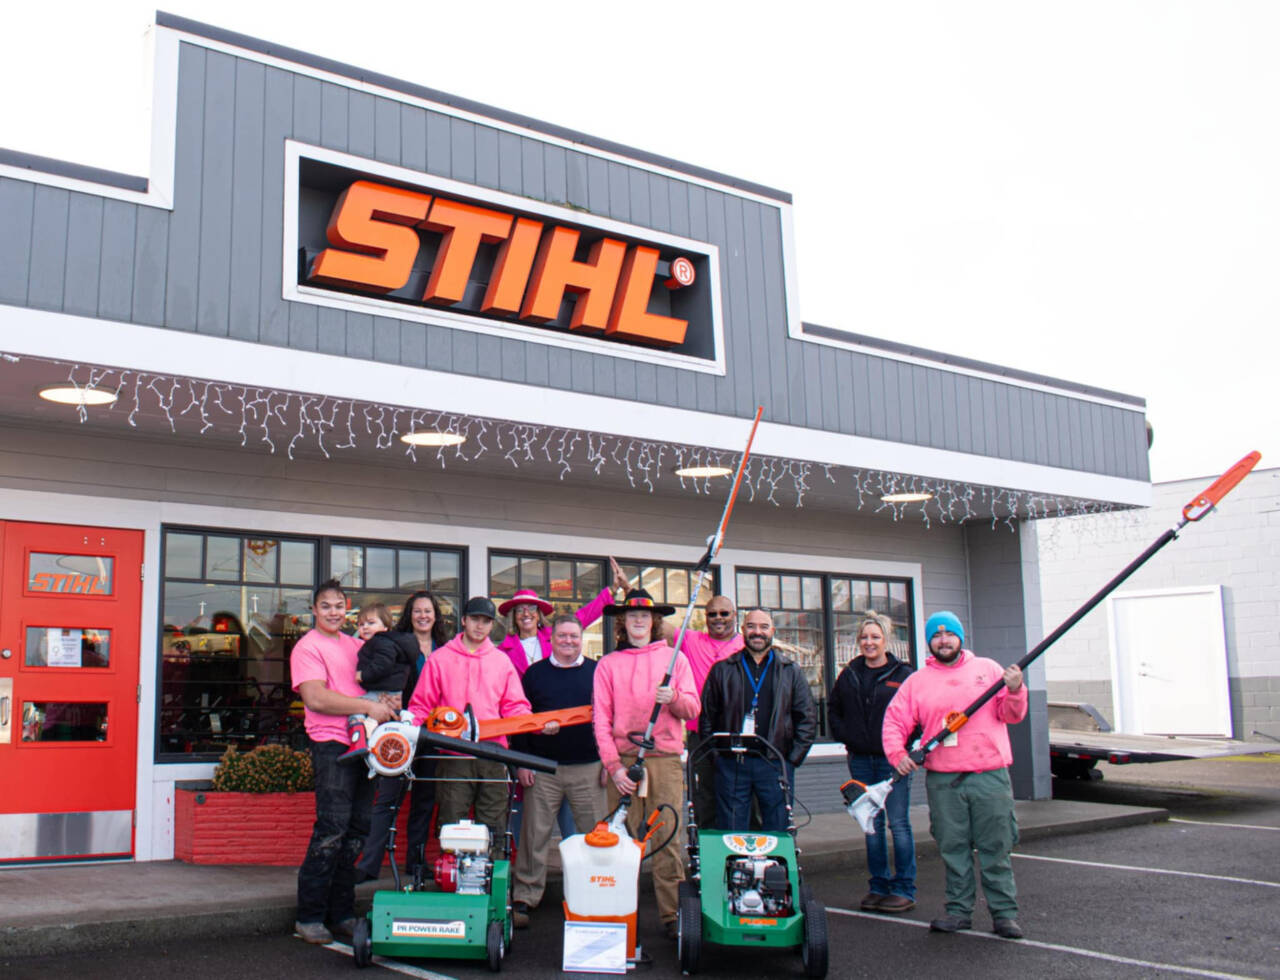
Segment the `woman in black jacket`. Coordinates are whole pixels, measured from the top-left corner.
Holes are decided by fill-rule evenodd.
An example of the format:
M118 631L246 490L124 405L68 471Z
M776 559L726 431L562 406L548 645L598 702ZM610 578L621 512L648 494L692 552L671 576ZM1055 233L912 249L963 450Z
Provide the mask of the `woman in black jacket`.
M840 673L831 691L828 712L833 736L846 745L850 777L868 785L884 781L894 775L894 769L884 755L880 730L889 703L913 668L887 652L887 641L893 626L887 617L872 611L860 621L856 634L859 653ZM915 907L916 860L909 814L911 776L906 776L895 783L883 810L875 817L875 833L865 835L870 888L859 904L863 910L896 913L906 912ZM890 877L886 836L886 820L893 839L894 874Z

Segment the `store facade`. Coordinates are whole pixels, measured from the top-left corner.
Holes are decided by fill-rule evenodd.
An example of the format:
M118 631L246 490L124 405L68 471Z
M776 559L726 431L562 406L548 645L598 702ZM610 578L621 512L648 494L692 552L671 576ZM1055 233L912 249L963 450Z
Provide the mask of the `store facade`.
M852 650L858 614L873 608L894 618L894 651L916 660L923 619L940 607L962 612L975 649L1010 662L1040 637L1035 549L1026 519L1146 504L1150 493L1142 400L800 322L787 194L241 36L159 14L152 172L137 178L0 150L0 646L0 767L34 789L0 802L0 861L96 856L172 857L174 784L207 777L225 747L302 740L287 654L308 624L309 593L322 579L340 577L355 602L431 588L452 611L465 596L534 587L567 610L588 602L609 579L609 557L662 600L685 605L697 580L690 574L728 491L725 479L675 475L678 467L734 464L758 403L765 411L730 535L698 605L716 591L769 609L821 702ZM1016 732L1018 795L1039 798L1049 791L1043 679L1032 672L1033 718ZM95 405L55 405L38 394L61 384ZM607 623L588 631L593 655L612 649ZM811 773L840 755L820 745Z

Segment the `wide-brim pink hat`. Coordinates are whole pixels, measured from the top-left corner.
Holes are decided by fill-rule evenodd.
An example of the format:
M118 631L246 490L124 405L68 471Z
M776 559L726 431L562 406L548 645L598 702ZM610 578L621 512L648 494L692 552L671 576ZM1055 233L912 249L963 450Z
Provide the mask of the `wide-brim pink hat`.
M498 608L499 614L504 615L517 606L524 604L535 605L544 616L550 615L555 611L552 603L538 596L533 589L523 589L516 592L513 597L501 603Z

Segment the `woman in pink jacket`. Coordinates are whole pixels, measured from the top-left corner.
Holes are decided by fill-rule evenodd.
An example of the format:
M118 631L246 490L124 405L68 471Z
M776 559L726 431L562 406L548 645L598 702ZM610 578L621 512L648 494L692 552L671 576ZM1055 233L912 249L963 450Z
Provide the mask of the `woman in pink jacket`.
M554 604L540 597L531 589L522 589L498 606L498 614L510 616L507 634L497 646L508 655L518 674L522 677L531 664L551 656L551 631L548 619L555 611ZM589 603L578 610L575 614L584 630L597 621L612 598L611 589L605 588ZM609 557L613 577L612 588L625 592L630 584L614 559Z
M655 749L645 754L646 797L633 799L627 825L634 839L642 839L650 813L667 803L682 824L684 788L680 757L684 744L684 723L698 716L700 702L689 663L682 653L677 653L669 684L661 684L671 661L672 648L662 638L662 617L676 612L673 606L656 604L645 589L629 591L623 603L606 607L605 613L622 616L627 643L601 659L594 675L592 724L602 764L609 777L608 794L610 811L617 807L621 795L634 793L638 786L627 776L628 767L636 761L638 753L629 733L646 731L655 702L662 706L653 733ZM682 839L679 823L671 842L654 855L652 872L659 913L669 938L675 938L679 883L685 879L679 844ZM664 837L670 828L658 832Z
M428 658L411 697L409 709L418 724L424 723L433 709L446 706L461 709L470 704L478 719L492 719L532 713L513 665L488 639L496 615L492 601L484 595L468 599L461 618L461 632ZM437 799L440 825L464 819L474 805L476 819L489 827L493 835L492 853L497 854L507 828L508 796L506 789L506 768L502 763L460 756L440 759L436 765ZM505 736L492 740L506 747Z
M974 849L981 869L983 890L996 935L1015 940L1024 936L1016 920L1017 900L1010 853L1018 838L1008 767L1013 757L1006 726L1023 720L1028 702L1021 671L1015 664L1005 668L992 659L979 657L963 647L964 631L958 616L946 610L929 617L925 629L931 655L923 668L906 679L886 710L881 734L885 756L904 776L918 767L908 754L906 740L918 724L927 739L945 728L948 714L961 711L999 679L1006 685L924 760L931 829L945 867L946 915L931 921L931 931L947 933L970 929L975 901Z

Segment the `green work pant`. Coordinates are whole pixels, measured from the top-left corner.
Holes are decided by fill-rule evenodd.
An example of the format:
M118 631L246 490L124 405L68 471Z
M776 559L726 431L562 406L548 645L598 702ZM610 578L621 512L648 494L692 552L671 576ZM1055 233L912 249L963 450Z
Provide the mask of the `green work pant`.
M1016 891L1010 853L1019 839L1008 769L1001 769L979 773L927 772L926 779L931 833L937 843L945 869L946 912L953 916L972 917L975 900L974 851L980 868L983 891L992 919L1016 917L1017 911Z

